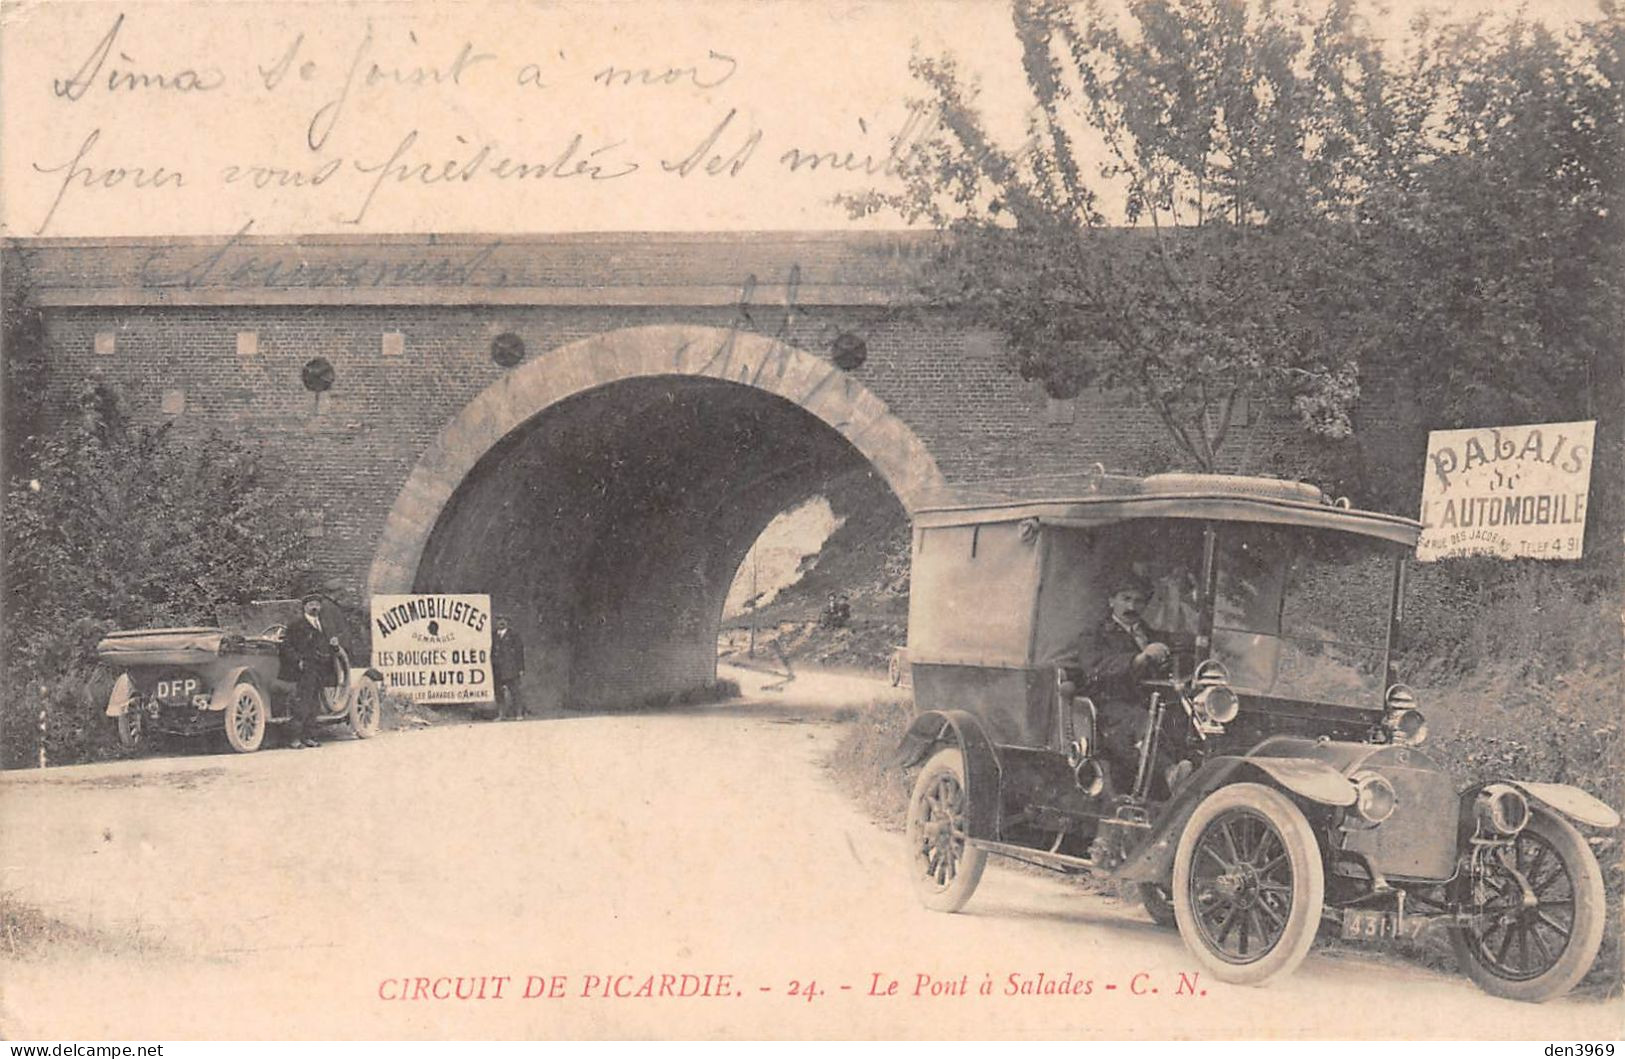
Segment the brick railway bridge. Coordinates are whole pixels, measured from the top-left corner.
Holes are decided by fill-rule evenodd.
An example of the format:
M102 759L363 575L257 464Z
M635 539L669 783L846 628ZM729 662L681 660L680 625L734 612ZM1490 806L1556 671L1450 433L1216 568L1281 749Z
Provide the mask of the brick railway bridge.
M1094 462L1142 469L1163 441L1156 419L1105 393L1058 402L1004 368L997 339L961 327L946 313L908 304L911 268L931 246L919 236L878 233L634 234L351 238L347 237L14 241L29 299L42 310L53 376L60 384L95 378L118 389L137 418L235 433L292 467L315 472L311 543L335 596L360 608L372 592L489 591L497 610L512 613L531 654L532 703L586 707L618 704L714 682L716 635L726 591L750 546L773 516L820 490L828 478L868 464L908 510L943 486L998 477L1074 472ZM1281 425L1266 415L1235 448L1271 448Z

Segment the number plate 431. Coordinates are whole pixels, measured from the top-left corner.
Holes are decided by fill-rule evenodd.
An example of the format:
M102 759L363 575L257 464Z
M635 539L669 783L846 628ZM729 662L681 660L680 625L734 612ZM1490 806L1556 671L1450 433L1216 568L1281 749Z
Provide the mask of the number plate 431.
M1402 920L1397 913L1390 911L1366 909L1343 909L1342 936L1346 939L1382 941L1404 938L1414 940L1420 936L1427 923L1426 917L1412 916Z

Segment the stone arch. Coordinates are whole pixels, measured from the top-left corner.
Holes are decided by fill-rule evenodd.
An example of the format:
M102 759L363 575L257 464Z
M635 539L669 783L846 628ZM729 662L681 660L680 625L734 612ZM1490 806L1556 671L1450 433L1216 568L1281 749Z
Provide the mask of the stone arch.
M876 469L909 513L916 509L926 494L945 482L934 459L916 433L869 390L827 360L755 332L688 325L654 325L610 331L559 347L525 363L475 397L434 439L407 478L385 522L368 578L369 594L411 593L423 551L447 503L480 459L514 430L558 402L617 382L666 376L708 378L752 387L794 403L839 433Z
M656 700L716 682L716 640L730 583L749 547L774 515L853 473L879 477L906 513L942 482L935 461L911 428L847 373L818 357L757 334L689 326L655 326L615 331L561 347L515 370L472 400L432 441L395 499L368 580L372 594L480 590L513 619L526 646L525 698L539 708L599 708Z

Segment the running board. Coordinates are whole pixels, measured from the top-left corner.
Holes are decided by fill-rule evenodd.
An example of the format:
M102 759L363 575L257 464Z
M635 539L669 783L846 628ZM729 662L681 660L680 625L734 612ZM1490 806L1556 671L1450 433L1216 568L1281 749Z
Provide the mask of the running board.
M1042 867L1079 872L1098 872L1104 870L1096 861L1024 846L971 838L968 843L973 847L991 853Z

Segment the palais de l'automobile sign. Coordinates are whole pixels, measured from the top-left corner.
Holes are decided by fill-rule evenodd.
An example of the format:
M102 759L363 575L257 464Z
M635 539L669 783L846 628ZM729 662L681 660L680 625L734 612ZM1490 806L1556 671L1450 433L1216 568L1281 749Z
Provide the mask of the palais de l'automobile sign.
M1420 520L1425 526L1417 547L1417 558L1424 561L1479 554L1510 558L1576 559L1581 558L1592 457L1595 421L1586 421L1439 431L1430 433Z

